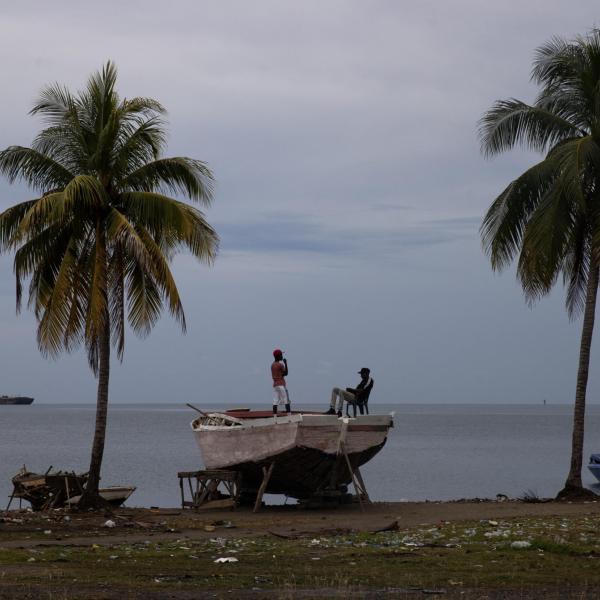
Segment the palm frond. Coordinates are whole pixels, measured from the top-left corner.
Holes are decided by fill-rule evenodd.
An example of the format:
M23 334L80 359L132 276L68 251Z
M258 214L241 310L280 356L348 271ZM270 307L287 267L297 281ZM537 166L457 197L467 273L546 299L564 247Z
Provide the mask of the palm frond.
M479 135L481 143L481 149L485 156L491 156L513 148L514 146L519 145L534 151L544 152L556 144L566 139L578 136L581 132L572 124L559 115L552 113L546 108L531 106L515 99L497 101L493 106L482 118L479 123Z
M50 190L64 187L74 176L69 170L51 158L30 148L18 146L11 146L0 152L0 173L6 176L10 183L21 180L33 188L43 193Z
M32 278L29 296L29 305L34 307L34 311L38 316L48 300L54 283L54 279L72 236L72 231L70 227L63 228L53 225L48 227L35 236L22 243L16 252L13 266L16 279L16 308L19 313L21 305L23 281Z
M138 228L140 238L144 244L148 253L151 258L151 272L156 285L161 291L168 301L171 314L181 326L183 332L185 333L186 329L185 315L177 287L167 261L161 249L147 232L142 228Z
M124 190L137 191L152 191L157 192L168 191L176 194L181 192L191 199L198 201L208 206L212 199L214 178L211 171L204 162L184 157L177 157L173 158L164 158L146 164L126 176L122 182Z
M92 264L91 281L89 291L89 300L87 308L85 334L86 343L88 350L88 361L95 374L98 370L97 345L102 338L102 334L109 318L108 304L107 273L107 257L105 233L102 225L99 222L96 226L96 230L92 255Z
M109 299L109 307L112 339L113 343L116 348L118 358L122 359L124 353L125 341L125 250L122 244L115 244L109 263L108 279Z
M588 277L591 254L590 243L589 226L585 218L580 218L571 231L570 239L567 243L568 250L563 265L563 282L567 289L566 299L565 303L568 315L571 320L575 319L584 311Z
M490 256L493 270L501 270L510 264L519 251L524 231L531 215L558 175L558 163L550 156L527 170L519 177L508 185L492 204L488 210L481 225L480 230L484 251Z
M166 114L166 110L161 103L151 98L141 97L137 97L129 99L124 99L121 104L121 110L125 116L130 114L135 115L141 114L148 117L152 117L156 114L162 115Z
M30 112L31 115L41 114L45 121L52 125L60 125L71 118L76 110L76 103L74 98L66 87L56 83L45 87L41 92L39 97Z
M136 260L129 260L126 271L126 281L128 313L128 320L132 329L138 336L143 337L147 336L159 318L162 307L161 294L152 276Z
M76 238L71 238L60 263L60 267L52 283L51 290L41 309L42 313L38 328L38 346L43 355L57 356L63 348L63 342L69 319L69 304L68 300L73 286L73 278L77 261L77 242Z
M112 163L114 167L114 176L119 182L131 172L140 168L147 163L158 159L161 151L166 142L166 137L160 117L152 117L145 120L130 120L121 124L119 137L114 146Z
M572 60L575 49L571 43L558 36L553 36L549 41L539 47L535 52L534 62L531 77L534 82L544 87L553 85L557 81L563 81L565 78L570 79L573 73L573 69Z
M22 220L28 212L35 204L39 200L35 199L20 203L7 209L0 214L0 252L5 251L14 246L14 236L17 231Z
M567 244L577 224L578 216L577 206L572 203L568 195L564 193L565 185L557 179L554 185L549 189L536 208L528 222L523 236L521 252L518 264L517 273L525 294L530 301L534 301L549 292L556 281L563 267L566 254L569 249Z

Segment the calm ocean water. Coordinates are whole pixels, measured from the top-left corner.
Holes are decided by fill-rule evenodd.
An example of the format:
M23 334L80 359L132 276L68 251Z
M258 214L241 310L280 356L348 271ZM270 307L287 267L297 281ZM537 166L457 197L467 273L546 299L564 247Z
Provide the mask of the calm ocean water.
M561 488L568 470L571 429L571 406L553 405L402 405L372 405L372 412L395 412L395 425L383 450L361 470L371 496L374 500L437 500L482 497L494 498L497 493L518 496L529 490L541 496L551 496ZM138 489L128 502L130 506L177 506L179 502L177 471L201 469L199 453L189 426L195 414L185 406L137 405L111 405L102 484L107 485L135 484ZM0 509L4 507L12 488L10 477L25 463L30 470L45 471L50 465L67 470L86 471L88 466L95 411L92 405L34 405L27 407L0 407ZM600 452L600 405L589 405L587 415L585 458L592 452ZM585 468L583 483L600 493L600 487ZM306 405L305 409L324 408Z

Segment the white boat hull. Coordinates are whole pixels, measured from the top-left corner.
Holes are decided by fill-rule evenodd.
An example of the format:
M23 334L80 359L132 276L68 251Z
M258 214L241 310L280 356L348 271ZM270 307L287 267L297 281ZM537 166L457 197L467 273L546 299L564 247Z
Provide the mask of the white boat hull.
M367 415L354 418L339 418L334 415L312 414L293 414L288 416L240 419L233 419L237 423L219 425L207 424L208 419L198 418L191 424L206 469L234 469L242 472L244 489L250 492L256 490L262 478L262 467L275 461L275 466L267 491L302 498L308 497L318 489L328 485L337 486L347 484L352 480L346 464L339 460L344 449L353 467L358 467L372 458L384 445L390 428L393 424L393 415ZM212 413L210 417L218 419L219 413Z

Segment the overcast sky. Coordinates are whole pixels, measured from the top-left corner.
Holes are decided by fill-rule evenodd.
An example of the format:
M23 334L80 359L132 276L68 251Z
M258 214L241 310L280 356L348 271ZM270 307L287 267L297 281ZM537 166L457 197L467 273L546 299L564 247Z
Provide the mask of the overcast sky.
M289 388L294 404L327 402L330 387L357 384L359 367L370 366L376 382L371 402L565 403L573 400L581 322L568 322L562 288L532 308L526 305L511 268L500 276L491 272L477 233L484 212L503 187L537 158L521 151L485 161L478 150L477 121L496 99L513 96L531 102L536 91L528 81L534 49L554 35L571 37L598 25L600 13L591 1L523 0L494 3L477 0L444 1L205 1L0 2L0 46L2 86L0 146L29 145L42 124L27 114L40 88L57 80L76 90L109 59L117 63L121 96L153 96L169 110L170 134L167 156L185 155L207 161L218 180L214 204L205 214L221 236L220 254L213 269L180 255L174 266L189 325L186 337L167 314L146 341L128 337L124 362L112 370L111 397L114 402L271 404L269 365L274 346L286 350L290 365ZM96 385L82 351L50 362L39 355L35 340L35 321L29 312L16 316L11 256L0 259L0 393L33 395L37 402L94 402ZM34 196L25 187L0 180L0 209ZM589 399L596 403L600 389L599 341L593 348Z

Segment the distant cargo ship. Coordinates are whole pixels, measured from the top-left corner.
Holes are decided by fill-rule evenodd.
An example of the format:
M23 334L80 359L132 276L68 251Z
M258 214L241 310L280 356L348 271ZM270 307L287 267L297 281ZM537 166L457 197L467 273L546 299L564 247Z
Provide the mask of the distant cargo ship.
M28 397L14 396L10 396L2 395L0 398L0 405L28 405L33 404L34 398Z

